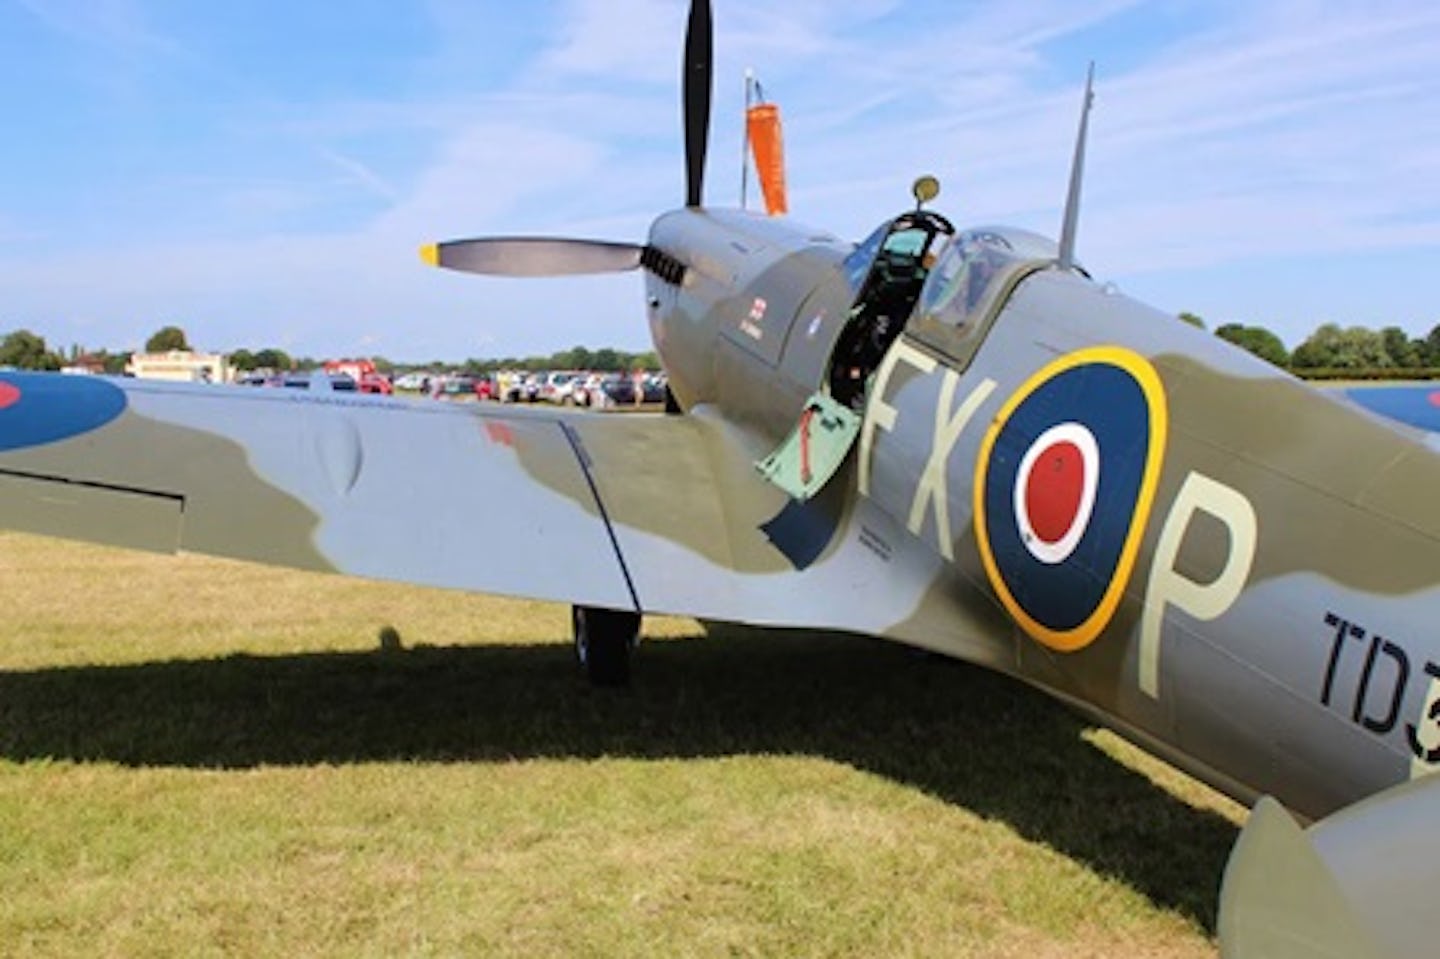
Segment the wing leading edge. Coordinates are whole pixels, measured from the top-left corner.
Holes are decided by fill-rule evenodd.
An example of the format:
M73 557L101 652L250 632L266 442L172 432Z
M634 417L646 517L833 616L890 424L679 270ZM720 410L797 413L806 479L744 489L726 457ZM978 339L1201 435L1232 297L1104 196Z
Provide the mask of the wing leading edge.
M933 587L943 570L934 551L916 549L886 515L841 490L806 504L795 504L754 472L755 445L718 416L596 415L489 405L418 402L361 396L0 372L0 527L155 550L182 550L351 575L616 608L770 625L837 628L925 641L930 624L961 613L959 601L937 610Z
M482 419L455 405L371 399L352 395L3 373L0 382L14 398L0 413L0 526L138 548L180 550L427 585L568 600L631 609L635 602L566 433L551 422L532 417ZM547 465L553 488L540 488L516 465L517 446Z

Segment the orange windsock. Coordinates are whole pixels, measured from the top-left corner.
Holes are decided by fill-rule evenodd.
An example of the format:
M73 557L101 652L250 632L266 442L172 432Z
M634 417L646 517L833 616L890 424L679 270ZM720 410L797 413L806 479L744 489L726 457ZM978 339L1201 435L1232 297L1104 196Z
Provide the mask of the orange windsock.
M782 132L778 107L770 103L762 103L747 108L747 125L754 156L757 175L761 185L767 213L772 216L783 215L788 212Z

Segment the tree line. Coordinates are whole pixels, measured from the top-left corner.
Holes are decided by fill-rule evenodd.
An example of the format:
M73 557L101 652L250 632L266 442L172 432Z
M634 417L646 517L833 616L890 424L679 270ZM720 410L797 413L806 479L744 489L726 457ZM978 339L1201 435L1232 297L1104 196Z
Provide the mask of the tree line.
M1411 337L1398 326L1387 326L1377 331L1361 326L1342 327L1335 323L1324 323L1292 351L1288 350L1278 336L1267 328L1239 323L1227 323L1216 328L1214 334L1277 366L1309 378L1354 377L1377 378L1440 378L1440 324L1435 325L1424 337ZM1191 313L1181 313L1180 319L1204 329L1204 320Z
M427 363L395 361L379 356L370 358L379 372L389 375L415 370L443 373L486 373L501 370L527 370L580 369L604 372L620 372L638 369L656 370L660 368L659 358L654 351L632 352L606 347L595 349L577 345L548 355L512 356L493 358L468 358L459 362L436 360ZM69 364L81 361L100 365L106 374L121 375L132 356L132 352L87 351L75 344L67 351L50 348L43 337L26 328L7 333L0 341L0 367L55 371ZM278 347L240 348L228 353L229 366L241 371L268 370L313 370L324 362L308 356L293 356ZM144 353L156 353L191 349L187 336L180 327L167 324L146 340Z
M1308 378L1345 377L1372 378L1440 378L1440 323L1422 337L1412 337L1395 325L1376 330L1359 326L1343 327L1325 322L1291 352L1277 335L1266 327L1232 322L1216 327L1214 334L1278 366ZM547 355L469 358L459 362L436 360L426 363L392 361L383 357L370 358L378 370L386 375L421 369L432 372L488 373L500 370L578 369L612 372L660 368L659 358L653 351L629 352L607 347L592 349L579 345ZM133 354L103 350L87 353L75 344L67 353L49 348L44 337L22 328L0 338L0 367L53 371L82 358L100 365L106 373L120 375ZM238 348L229 354L230 365L239 370L307 370L319 367L323 362L307 356L293 357L278 347ZM190 350L189 340L181 327L167 324L146 340L145 353ZM1203 329L1207 326L1201 317L1185 311L1178 318Z
M27 329L20 329L5 335L0 341L0 367L47 371L56 371L67 365L82 361L97 364L109 375L122 375L133 354L129 351L111 352L107 350L87 351L77 344L71 346L68 352L50 348L43 337ZM178 326L164 326L147 340L145 351L151 353L190 349L186 336Z
M406 364L407 368L432 370L443 372L489 373L501 370L589 370L599 372L628 372L636 369L657 370L661 368L659 357L654 351L631 352L607 347L592 349L579 345L547 355L513 356L494 358L470 358L456 365L437 360L427 364ZM382 358L374 358L377 368L381 367Z

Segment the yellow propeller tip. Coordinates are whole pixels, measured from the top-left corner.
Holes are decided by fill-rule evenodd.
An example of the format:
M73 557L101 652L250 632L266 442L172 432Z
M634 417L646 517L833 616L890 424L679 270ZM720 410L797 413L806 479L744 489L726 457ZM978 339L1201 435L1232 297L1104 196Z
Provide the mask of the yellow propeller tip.
M432 266L439 266L439 245L435 243L429 243L420 248L420 257L425 264Z

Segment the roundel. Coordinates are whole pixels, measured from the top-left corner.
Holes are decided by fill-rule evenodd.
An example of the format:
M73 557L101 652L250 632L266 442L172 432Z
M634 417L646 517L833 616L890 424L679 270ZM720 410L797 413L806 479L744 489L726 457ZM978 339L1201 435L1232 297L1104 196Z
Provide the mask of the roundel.
M1117 346L1082 350L1053 361L1025 382L999 411L981 446L974 487L977 542L990 583L1013 618L1032 638L1057 651L1075 651L1091 643L1108 624L1131 574L1158 481L1167 431L1167 408L1162 384L1147 359Z
M101 427L118 417L126 407L125 392L102 378L6 371L0 373L0 452L22 449L66 439Z

